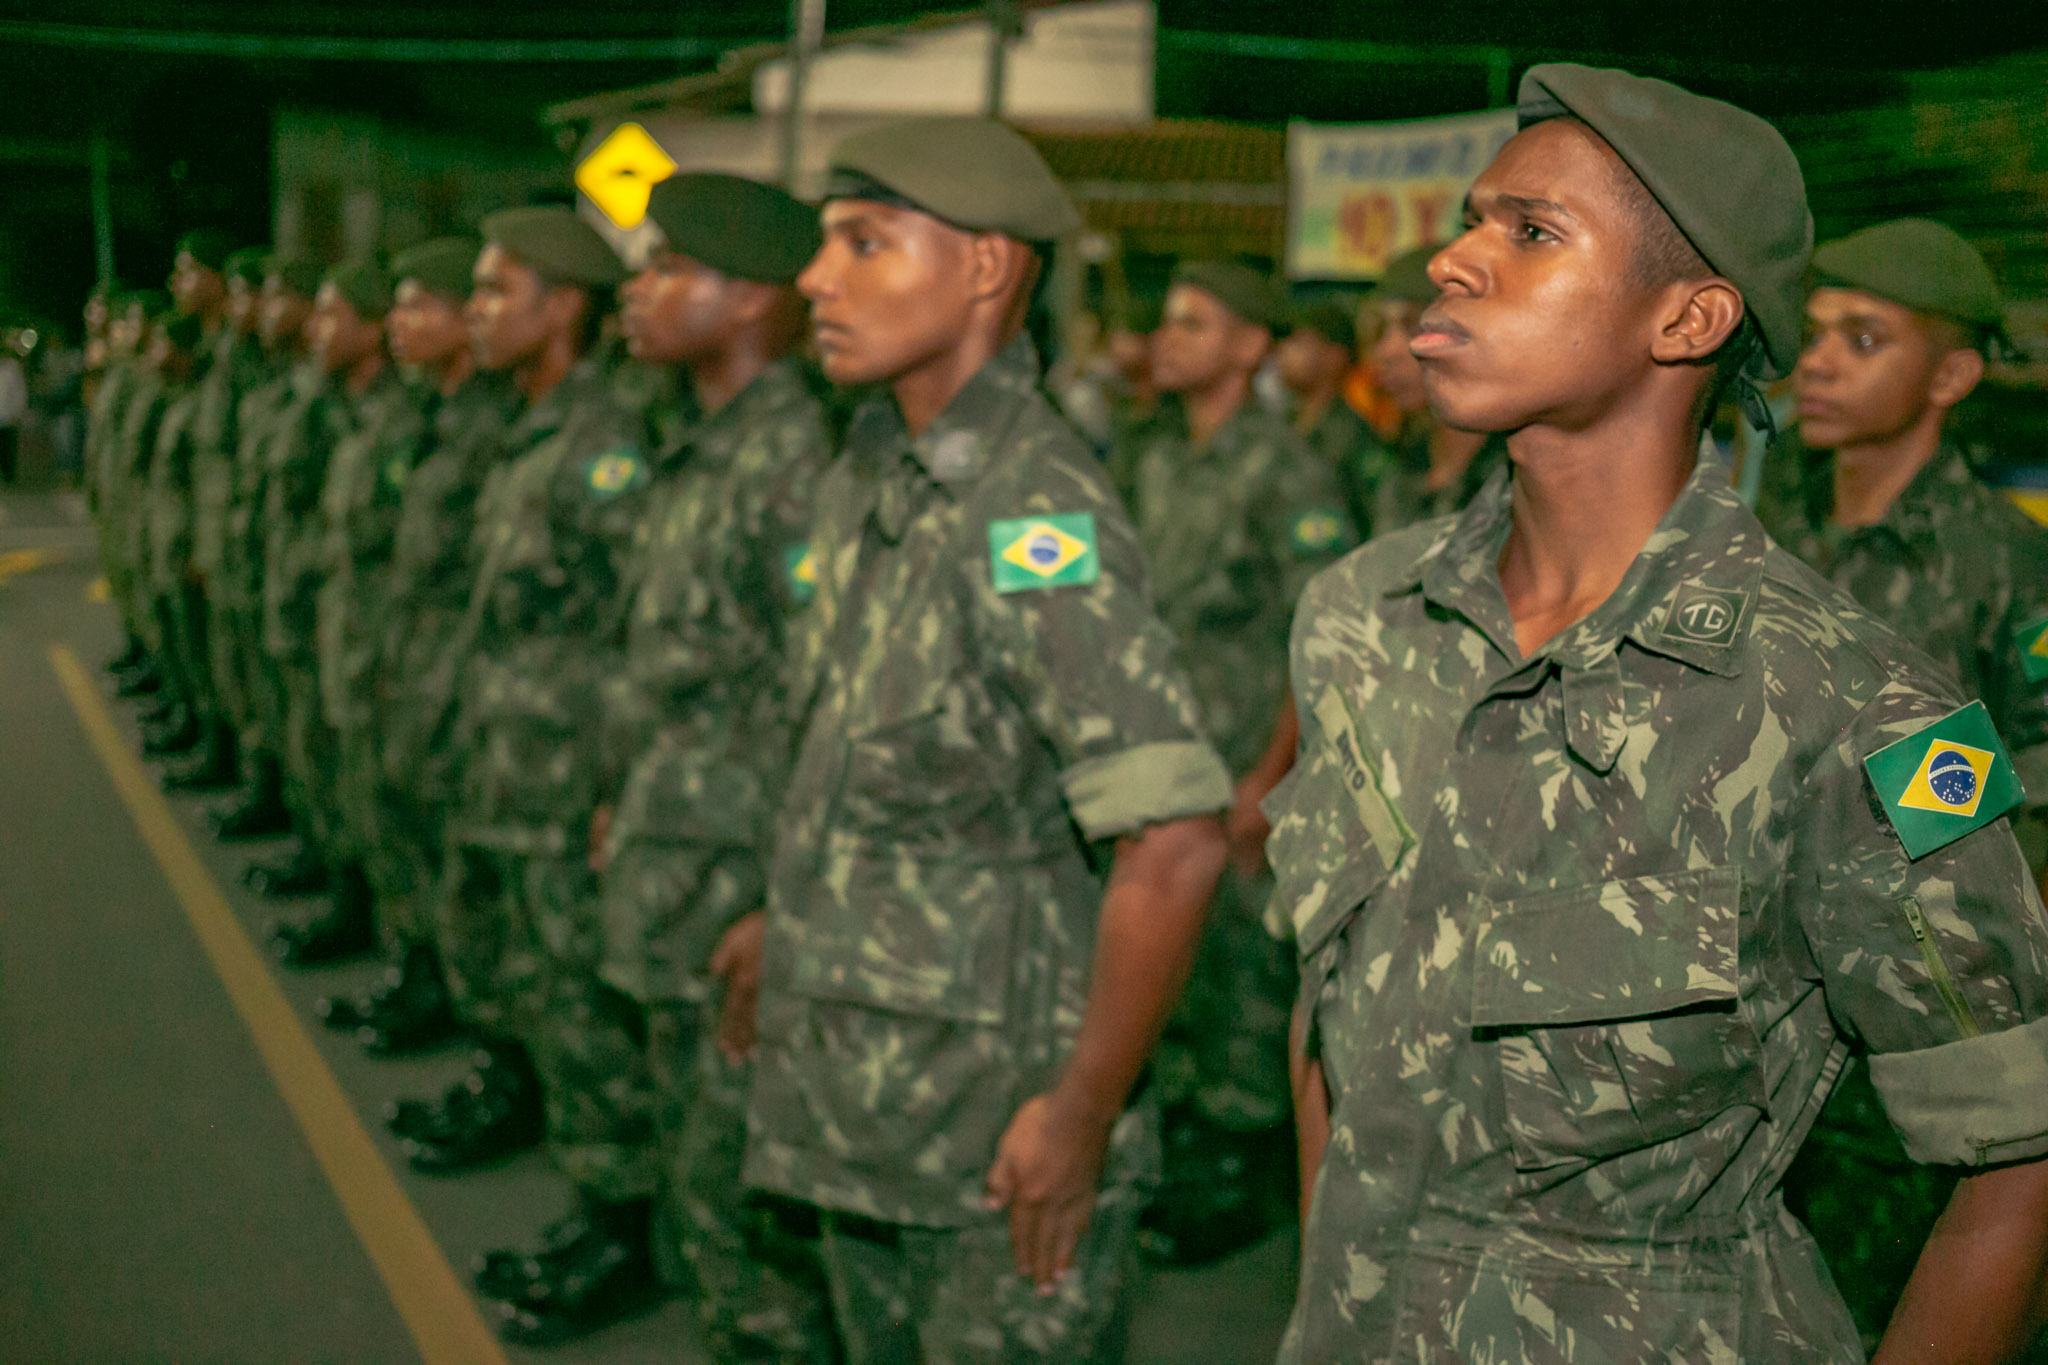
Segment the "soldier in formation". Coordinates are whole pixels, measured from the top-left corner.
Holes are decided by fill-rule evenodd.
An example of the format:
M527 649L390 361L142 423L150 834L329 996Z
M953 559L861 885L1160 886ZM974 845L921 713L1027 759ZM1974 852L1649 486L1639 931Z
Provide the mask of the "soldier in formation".
M2013 823L2037 883L2048 863L2048 559L2048 533L1979 479L1948 428L1950 416L1981 379L1988 357L2009 349L1998 287L1982 257L1950 228L1925 219L1884 223L1819 247L1813 261L1818 284L1806 301L1807 341L1792 375L1798 402L1798 440L1783 451L1759 515L1776 540L1937 662L1962 696L1981 700L2028 794ZM1864 1058L1853 1056L1787 1178L1788 1202L1819 1240L1866 1345L1874 1348L1961 1173L1914 1162L1892 1129Z
M295 833L292 855L250 870L260 891L331 898L273 933L290 966L382 951L383 974L319 1012L380 1056L467 1036L476 1065L442 1096L394 1102L386 1118L415 1168L450 1175L542 1145L574 1195L533 1243L480 1256L474 1278L509 1341L538 1345L589 1333L675 1288L693 1297L719 1360L1114 1360L1136 1251L1205 1260L1286 1220L1290 1154L1302 1175L1303 1279L1283 1358L1857 1361L1864 1343L1778 1188L1845 1062L1903 1149L1822 1175L1804 1207L1855 1180L1906 1189L1909 1162L1959 1171L1885 1339L1903 1359L1939 1340L1990 1357L2024 1336L2048 1222L2042 1033L2048 946L2035 880L2005 820L2048 737L2039 541L1975 483L1943 427L1999 331L1996 291L1948 234L1897 224L1821 251L1822 288L1802 300L1811 229L1797 166L1775 132L1732 107L1619 73L1545 65L1523 83L1520 132L1473 188L1462 237L1397 262L1378 292L1377 377L1404 415L1388 440L1342 408L1357 333L1331 309L1296 316L1278 359L1301 404L1293 427L1251 398L1287 316L1271 280L1235 262L1184 265L1145 356L1162 405L1099 457L1049 403L1025 320L1079 214L1028 142L984 119L905 120L835 147L822 209L730 175L679 174L650 195L653 252L637 275L568 208L515 208L393 259L333 267L184 238L169 298L111 295L88 449L88 495L127 649L118 664L174 788L240 787L216 815L224 839ZM1793 366L1806 302L1801 434L1833 455L1778 526L1788 555L1696 458L1703 414Z

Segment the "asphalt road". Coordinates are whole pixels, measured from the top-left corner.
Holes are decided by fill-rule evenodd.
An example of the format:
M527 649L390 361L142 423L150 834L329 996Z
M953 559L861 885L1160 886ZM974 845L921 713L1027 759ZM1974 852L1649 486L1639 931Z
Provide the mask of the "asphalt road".
M238 870L266 847L222 848L207 835L202 802L158 798L134 756L134 725L99 667L118 645L113 614L93 592L98 572L76 499L15 493L0 500L0 1361L33 1365L247 1362L695 1362L705 1360L688 1306L677 1301L583 1342L541 1352L496 1349L466 1288L470 1260L483 1249L520 1243L567 1205L567 1188L537 1153L461 1179L435 1180L411 1172L375 1117L389 1096L437 1091L463 1068L459 1049L405 1061L377 1061L311 1022L314 998L367 981L372 964L294 974L272 969L250 949L277 908L241 890ZM1146 1275L1133 1317L1132 1365L1237 1365L1271 1359L1291 1294L1292 1248L1284 1236L1212 1269Z

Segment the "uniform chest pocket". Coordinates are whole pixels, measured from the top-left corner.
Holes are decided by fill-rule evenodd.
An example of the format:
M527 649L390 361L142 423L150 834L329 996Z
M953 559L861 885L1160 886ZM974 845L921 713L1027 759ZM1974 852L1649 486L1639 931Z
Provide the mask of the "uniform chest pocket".
M1529 1172L1602 1160L1693 1132L1740 1105L1763 1111L1767 1099L1758 1038L1740 1008L1738 971L1741 887L1737 870L1725 867L1620 881L1488 905L1475 943L1472 1025L1497 1046L1508 1129L1518 1169Z
M1368 775L1357 777L1321 759L1292 771L1261 807L1273 823L1267 851L1276 876L1269 928L1292 935L1301 961L1308 963L1350 922L1366 901L1387 881L1406 843L1405 830ZM1364 801L1380 818L1368 824L1360 810Z

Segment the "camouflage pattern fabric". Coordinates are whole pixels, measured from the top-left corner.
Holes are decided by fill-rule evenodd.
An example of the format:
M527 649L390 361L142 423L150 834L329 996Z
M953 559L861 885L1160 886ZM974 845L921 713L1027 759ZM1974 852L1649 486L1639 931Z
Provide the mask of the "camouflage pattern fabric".
M686 1267L722 1360L748 1359L777 1340L776 1319L798 1320L816 1296L780 1294L774 1255L749 1248L739 1175L745 1140L745 1085L696 1027L700 1011L715 1011L716 993L706 965L724 930L765 901L767 846L789 758L785 658L792 617L809 601L811 496L831 453L822 406L794 359L771 365L730 402L692 427L675 477L662 489L635 545L622 662L605 688L607 766L626 774L611 829L604 885L604 981L651 1006L649 1059L666 1190L660 1240L678 1274Z
M1406 418L1401 435L1392 443L1378 443L1363 453L1349 482L1354 506L1364 506L1371 536L1383 535L1462 510L1506 462L1503 442L1497 436L1484 443L1458 478L1438 489L1429 486L1429 443L1433 420L1426 412Z
M446 814L459 796L458 756L449 735L459 659L450 648L464 617L477 568L470 556L479 496L492 470L500 468L501 442L513 415L517 392L502 374L475 375L451 396L433 398L422 414L421 450L403 477L385 580L385 603L370 681L371 713L367 727L382 761L373 809L365 815L378 834L365 866L380 906L401 933L433 934L432 911L444 868Z
M823 411L794 360L765 369L748 388L692 430L674 476L656 498L636 547L621 663L604 685L608 788L621 791L612 825L605 893L604 979L639 1000L704 998L706 962L726 928L765 902L767 846L789 759L785 654L791 619L809 598L811 496L831 455Z
M448 825L455 845L492 854L509 893L495 914L513 906L542 959L538 987L498 1006L520 1025L539 1073L548 1112L550 1150L560 1168L597 1197L612 1201L651 1195L656 1179L651 1088L645 1073L644 1039L595 974L602 952L601 901L588 862L588 830L603 792L599 683L616 657L601 646L620 616L626 558L662 471L648 445L643 415L622 410L610 395L605 359L593 355L517 419L504 442L510 462L479 501L475 553L479 566L468 612L457 633L465 648L455 734L462 755L462 798ZM444 958L460 962L468 951L443 943Z
M352 429L336 442L322 490L319 557L324 576L315 594L315 637L321 720L334 737L336 796L347 853L383 873L391 862L378 854L389 837L381 827L383 767L376 701L376 664L391 608L388 572L405 483L429 436L428 393L393 374L375 385L356 402ZM426 934L412 897L376 895L383 927L408 942ZM371 882L373 894L380 892L379 878Z
M745 1180L776 1195L896 1227L913 1275L941 1246L957 1249L966 1276L970 1240L999 1236L981 1200L995 1144L1020 1103L1055 1083L1081 1023L1103 883L1100 841L1156 823L1217 811L1229 802L1228 778L1199 729L1191 688L1173 659L1173 638L1150 610L1138 541L1092 454L1039 393L1037 356L1021 337L989 362L916 439L889 397L864 407L816 497L816 590L796 656L797 756L776 829ZM1003 1309L1025 1295L1005 1252L971 1257L987 1276L972 1300L920 1298L921 1330L999 1342L1012 1359L1070 1358L1100 1304L1085 1293L1048 1302L1029 1327ZM1119 1261L1130 1245L1115 1214L1156 1172L1156 1131L1142 1100L1117 1127L1107 1159L1101 1259ZM841 1337L852 1356L884 1326L849 1318L889 1299L854 1289L864 1265L832 1254L825 1255ZM1049 1358L1030 1343L1058 1340Z
M1334 475L1347 514L1361 541L1376 533L1372 496L1385 455L1385 448L1373 426L1341 397L1334 398L1312 427L1299 434L1320 463Z
M1179 660L1193 683L1205 728L1235 777L1247 773L1268 747L1286 691L1286 643L1294 602L1311 576L1357 542L1333 467L1318 458L1280 418L1249 400L1200 449L1191 444L1178 403L1170 403L1143 435L1134 462L1131 511L1153 580L1159 612L1180 643ZM1162 1101L1170 1107L1191 1103L1210 1122L1239 1133L1281 1126L1290 1112L1285 1041L1295 978L1288 949L1265 932L1259 918L1269 891L1263 878L1243 879L1233 869L1220 881L1191 978L1161 1041L1157 1062Z
M2048 1037L2048 922L2008 827L1997 821L1911 862L1874 801L1861 760L1953 712L1959 701L1930 661L1768 539L1713 465L1699 468L1610 599L1524 659L1494 566L1509 529L1511 481L1501 476L1460 516L1378 539L1310 585L1291 646L1302 759L1269 801L1277 904L1296 930L1311 1037L1332 1094L1331 1135L1312 1193L1297 1306L1282 1361L1410 1358L1546 1362L1856 1362L1863 1348L1811 1240L1783 1208L1777 1186L1853 1046L1873 1053L1886 1110L1919 1161L1978 1164L2048 1154L2048 1087L2034 1081Z
M2019 628L2048 615L2048 533L1975 477L1959 449L1945 448L1911 483L1880 522L1852 530L1831 524L1832 458L1794 446L1773 453L1784 475L1758 511L1774 538L1945 667L1964 696L1985 700L2029 792L2032 818L2015 822L2037 878L2048 850L2042 820L2048 813L2048 679L2030 682L2020 647ZM1863 1063L1855 1061L1785 1180L1788 1202L1814 1232L1868 1347L1879 1339L1925 1241L1957 1182L1956 1171L1912 1164L1883 1114Z
M122 564L118 514L122 491L117 482L120 469L119 450L127 409L143 376L139 365L131 360L111 361L101 381L88 414L84 459L86 492L99 548L99 560L109 580L110 599L122 613L129 632L139 634L137 624L128 614L127 594L122 577L127 567Z
M233 514L236 505L240 422L247 395L267 381L270 372L259 345L253 339L224 334L199 385L198 408L194 415L192 470L193 496L192 563L202 586L207 616L207 669L214 702L222 719L240 731L248 722L245 671L238 648L238 622L246 617L246 601L236 589L240 558L231 542Z
M125 400L120 409L120 426L106 448L107 470L104 480L103 514L108 524L111 551L106 564L112 599L153 653L160 655L164 646L160 622L148 604L147 564L148 478L159 426L173 391L160 376L138 368L126 389Z
M202 397L198 387L186 383L169 394L157 427L142 494L143 595L155 620L154 637L160 642L159 663L172 680L178 695L202 717L212 712L205 633L205 603L192 569L194 420Z
M698 1311L712 1359L727 1365L836 1365L843 1359L831 1321L830 1286L817 1253L816 1210L748 1197L742 1177L751 1064L730 1062L715 1045L716 1001L663 1001L648 1008L649 1057L658 1106L664 1192L656 1243L664 1279ZM794 1217L809 1224L794 1231L787 1225Z
M361 397L350 397L337 377L302 371L292 399L264 446L263 557L263 640L274 692L274 717L290 801L317 847L330 859L353 859L357 852L350 844L336 785L339 763L337 738L323 711L319 679L318 598L331 570L323 503L334 453L358 430L364 414L381 406L404 383L387 367Z
M236 446L233 494L227 510L220 598L225 605L223 626L215 632L225 649L216 656L230 667L216 671L233 678L227 694L239 709L239 751L246 755L275 751L281 732L275 713L275 690L263 642L264 555L265 551L266 449L300 386L318 382L304 367L277 367L236 403Z
M1909 485L1878 524L1849 530L1831 523L1832 457L1795 448L1775 452L1776 459L1797 471L1798 486L1760 504L1759 517L1778 541L1943 666L1964 697L1984 701L2029 795L2030 824L2048 821L2048 659L2029 673L2023 629L2048 618L2048 532L1973 473L1961 450L1948 445ZM2039 828L2022 832L2023 843L2038 874L2048 863L2048 844Z

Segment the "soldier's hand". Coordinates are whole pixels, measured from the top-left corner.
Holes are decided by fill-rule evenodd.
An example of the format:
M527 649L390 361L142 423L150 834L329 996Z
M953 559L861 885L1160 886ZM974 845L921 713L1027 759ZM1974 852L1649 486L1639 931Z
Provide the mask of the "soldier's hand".
M765 927L765 911L756 911L741 918L726 931L711 956L709 966L711 973L724 981L724 993L720 1009L717 1038L719 1048L729 1062L737 1066L751 1056L755 1039L756 1012Z
M593 873L603 874L608 864L608 851L607 846L613 815L613 808L609 803L599 805L593 813L589 830L587 856L588 866Z
M1073 1256L1092 1214L1114 1115L1107 1122L1072 1110L1055 1091L1033 1096L1020 1107L1000 1140L987 1183L987 1208L1008 1208L1014 1260L1019 1274L1031 1280L1041 1294L1051 1294L1071 1267Z

